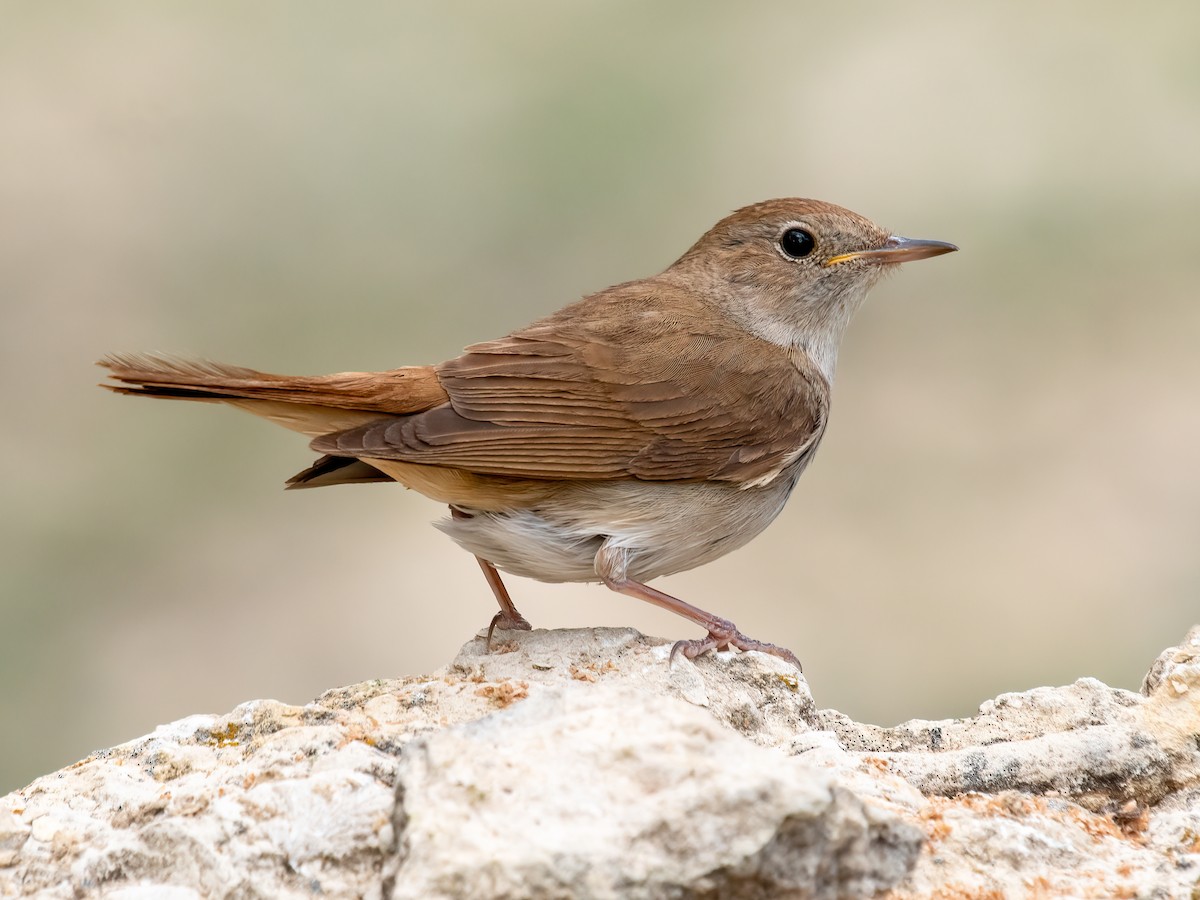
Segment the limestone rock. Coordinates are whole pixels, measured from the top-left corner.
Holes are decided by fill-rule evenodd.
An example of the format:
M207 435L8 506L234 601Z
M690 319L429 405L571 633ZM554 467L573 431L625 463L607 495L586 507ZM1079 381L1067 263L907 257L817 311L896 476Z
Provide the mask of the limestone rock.
M888 761L892 770L927 794L949 796L965 793L1011 790L1067 797L1093 811L1113 810L1131 802L1152 806L1173 792L1200 779L1200 631L1194 628L1181 646L1167 651L1156 660L1141 694L1107 687L1095 679L1084 678L1067 687L1036 689L1017 694L1006 694L983 704L974 719L937 722L911 721L891 729L858 724L834 712L821 713L821 719L847 749L874 754Z
M503 897L507 898L721 896L867 896L896 883L911 869L922 841L921 830L839 788L834 774L747 742L706 713L675 699L648 706L643 694L628 687L573 685L532 698L497 715L424 738L402 756L395 829L403 837L396 868L388 873L396 898Z
M194 716L98 754L0 799L0 897L206 898L211 897L859 897L885 890L890 898L993 896L1189 897L1200 890L1200 630L1158 658L1138 694L1091 681L1000 696L970 719L877 728L815 707L802 675L773 656L725 653L667 664L669 645L628 629L518 633L494 653L472 640L448 667L430 675L362 684L329 692L303 708L256 700L222 716Z

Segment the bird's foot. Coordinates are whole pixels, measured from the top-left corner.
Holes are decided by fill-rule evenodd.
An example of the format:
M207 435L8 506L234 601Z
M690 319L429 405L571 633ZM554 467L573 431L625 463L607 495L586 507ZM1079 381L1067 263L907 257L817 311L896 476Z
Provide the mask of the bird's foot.
M692 659L711 650L723 650L732 647L742 651L759 651L778 657L793 665L802 672L802 666L798 659L790 650L773 644L752 639L740 633L731 621L714 618L708 627L709 634L704 639L684 640L677 641L672 647L669 657L669 664L673 661L677 653L682 653L687 659Z
M487 630L486 647L489 653L492 649L493 634L496 629L528 631L533 630L531 625L518 611L514 617L503 611L499 611L492 619Z

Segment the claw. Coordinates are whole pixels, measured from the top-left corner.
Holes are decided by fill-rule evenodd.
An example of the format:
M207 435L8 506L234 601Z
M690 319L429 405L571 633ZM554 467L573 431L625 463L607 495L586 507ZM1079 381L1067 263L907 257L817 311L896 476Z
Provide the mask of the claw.
M685 640L679 640L673 645L669 655L668 666L673 665L676 654L681 652L687 659L692 659L712 649L721 649L718 641L711 634L707 639Z
M803 673L802 665L796 656L788 649L777 645L748 638L738 633L728 642L742 651L749 651L753 650L766 653L782 659L794 666L799 672Z
M511 618L502 611L496 613L489 624L486 641L486 650L491 652L493 634L496 629L530 631L533 627L524 617L519 615L516 619Z
M711 628L707 637L703 639L677 641L672 647L669 655L668 664L673 664L676 654L681 652L687 659L693 659L711 650L721 650L733 647L741 651L759 651L778 657L793 665L802 673L803 669L799 660L790 650L773 644L752 639L740 633L732 623L722 620Z

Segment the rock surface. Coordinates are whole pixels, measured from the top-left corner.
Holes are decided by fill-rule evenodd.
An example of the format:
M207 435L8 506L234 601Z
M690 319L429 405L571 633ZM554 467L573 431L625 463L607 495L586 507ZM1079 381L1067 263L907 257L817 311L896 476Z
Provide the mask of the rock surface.
M524 632L490 655L476 639L447 667L435 674L335 689L302 708L255 700L223 716L193 716L89 758L0 799L0 896L140 898L415 897L829 897L952 898L1047 897L1200 897L1200 628L1155 661L1141 693L1111 689L1093 679L996 698L971 719L873 727L815 708L802 675L773 656L727 653L667 664L668 644L627 629Z

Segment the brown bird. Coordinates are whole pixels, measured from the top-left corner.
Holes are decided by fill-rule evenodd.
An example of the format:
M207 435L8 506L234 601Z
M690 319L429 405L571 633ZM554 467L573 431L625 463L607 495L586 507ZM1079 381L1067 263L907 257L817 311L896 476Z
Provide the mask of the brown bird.
M707 630L705 638L677 642L673 649L691 657L712 649L762 650L799 664L789 650L743 636L733 624L647 585L646 581L699 566L746 544L778 515L825 432L838 345L851 316L880 275L896 264L952 252L951 243L897 237L845 208L809 199L776 199L743 208L719 222L663 273L597 292L501 339L471 345L461 356L439 365L305 377L280 376L234 366L140 354L112 355L100 362L120 384L104 385L119 393L227 403L309 436L322 458L287 482L290 488L394 480L450 507L451 517L437 526L477 558L500 607L489 629L530 629L510 598L497 569L548 582L596 582L682 615Z

